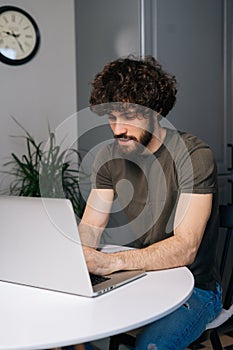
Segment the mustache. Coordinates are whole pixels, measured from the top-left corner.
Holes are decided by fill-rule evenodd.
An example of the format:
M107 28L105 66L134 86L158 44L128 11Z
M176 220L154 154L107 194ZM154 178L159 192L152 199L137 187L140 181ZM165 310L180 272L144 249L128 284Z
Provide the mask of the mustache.
M118 135L114 135L114 139L119 139L132 140L138 142L137 138L133 136L124 134L120 134Z

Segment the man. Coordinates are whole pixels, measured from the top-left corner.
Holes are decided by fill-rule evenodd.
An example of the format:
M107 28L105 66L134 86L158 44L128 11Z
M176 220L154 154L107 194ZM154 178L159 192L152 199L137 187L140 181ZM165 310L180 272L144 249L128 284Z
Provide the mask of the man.
M82 220L79 227L87 263L90 272L101 275L106 275L118 270L146 269L146 271L187 266L193 273L195 280L195 289L187 303L171 314L145 327L136 340L136 350L151 349L184 349L204 331L206 324L217 316L221 308L221 294L216 257L218 200L217 195L216 164L211 150L204 142L192 135L166 127L165 118L176 102L177 85L175 77L167 74L152 56L144 59L127 58L114 61L106 65L93 81L90 102L92 111L100 115L108 115L110 125L115 139L112 144L105 146L98 154L93 167L93 185ZM131 231L128 243L136 249L110 254L106 254L96 249L100 242L102 233L108 222L112 205L117 200L128 220L128 226ZM116 237L118 229L112 231Z

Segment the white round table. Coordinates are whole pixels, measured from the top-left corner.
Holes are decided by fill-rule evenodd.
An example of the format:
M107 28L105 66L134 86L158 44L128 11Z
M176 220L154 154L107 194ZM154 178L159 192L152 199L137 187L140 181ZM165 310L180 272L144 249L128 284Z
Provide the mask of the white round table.
M4 282L0 282L0 350L46 349L100 339L136 328L167 315L185 302L191 294L194 286L194 280L190 271L186 267L150 272L145 276L141 278L95 298L82 297Z

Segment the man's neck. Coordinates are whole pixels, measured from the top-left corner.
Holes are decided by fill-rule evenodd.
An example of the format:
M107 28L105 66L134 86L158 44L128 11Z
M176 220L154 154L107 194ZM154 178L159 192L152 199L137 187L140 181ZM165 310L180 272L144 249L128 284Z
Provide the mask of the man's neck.
M167 130L166 129L159 126L159 124L158 123L155 127L155 129L151 140L147 146L148 150L153 153L155 153L160 147L163 143L165 139Z

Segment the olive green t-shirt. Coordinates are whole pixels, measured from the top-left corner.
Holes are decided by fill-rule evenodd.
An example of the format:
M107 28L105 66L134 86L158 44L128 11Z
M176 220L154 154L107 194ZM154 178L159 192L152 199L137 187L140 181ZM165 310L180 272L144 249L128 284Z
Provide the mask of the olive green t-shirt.
M195 277L195 286L204 289L214 289L219 278L216 257L216 248L218 232L218 202L217 179L217 169L213 153L207 144L193 135L171 129L167 129L165 140L162 145L155 153L151 153L123 156L119 152L117 142L105 146L96 157L93 167L92 184L93 188L106 189L113 189L117 203L115 211L123 211L128 221L121 224L130 230L130 238L127 245L139 248L145 247L154 243L168 238L173 235L175 210L181 193L213 194L212 211L205 230L203 238L194 262L189 267ZM120 226L111 231L116 237L120 231Z

